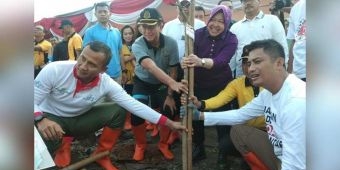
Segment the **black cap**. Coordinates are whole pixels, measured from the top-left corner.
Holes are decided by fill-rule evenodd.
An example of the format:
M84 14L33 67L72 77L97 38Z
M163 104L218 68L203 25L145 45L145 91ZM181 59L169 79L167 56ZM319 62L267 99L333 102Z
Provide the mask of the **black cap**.
M152 26L152 25L156 25L159 21L163 21L163 19L160 13L154 8L145 8L140 14L140 19L138 23L136 24L141 24L145 25L144 24Z
M69 20L63 20L62 19L61 24L59 28L60 29L64 28L63 27L63 26L68 25L73 26L73 23Z
M249 49L250 45L248 45L250 44L246 45L243 47L243 51L241 55L241 59L239 59L243 61L241 62L247 62L249 53Z
M187 0L183 0L181 1L180 2L180 6L182 7L189 8L189 7L191 3L191 2Z

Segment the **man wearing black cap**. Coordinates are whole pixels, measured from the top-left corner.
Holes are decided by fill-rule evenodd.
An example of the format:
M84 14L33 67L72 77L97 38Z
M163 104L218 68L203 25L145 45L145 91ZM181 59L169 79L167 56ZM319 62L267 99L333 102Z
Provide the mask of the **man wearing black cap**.
M68 45L68 50L67 48L68 54L68 59L71 60L76 60L79 55L80 55L82 47L82 40L81 36L77 33L75 31L73 24L70 20L62 20L61 25L59 28L60 30L61 28L63 32L64 40L62 41L66 41Z
M134 98L145 104L148 104L150 98L153 108L160 108L161 113L172 119L176 108L175 102L173 98L173 93L183 91L185 86L179 82L176 81L177 75L177 67L179 63L178 48L175 40L161 33L161 29L163 22L162 16L160 14L155 8L145 8L140 15L140 20L137 24L143 25L143 36L139 37L132 46L132 51L136 58L134 86L132 94ZM144 154L146 147L146 130L144 120L138 116L132 115L131 119L132 129L136 141L135 152L133 158L134 160L139 161L144 159ZM169 150L167 142L170 133L170 129L164 126L160 126L160 141L158 145L159 149L166 159L173 159L174 157L173 153Z

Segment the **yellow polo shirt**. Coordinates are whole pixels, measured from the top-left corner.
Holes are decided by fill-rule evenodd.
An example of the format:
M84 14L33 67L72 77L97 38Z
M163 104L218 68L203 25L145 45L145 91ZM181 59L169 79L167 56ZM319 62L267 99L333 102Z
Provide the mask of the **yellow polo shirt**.
M82 48L82 38L78 33L74 32L70 37L68 41L68 52L69 60L76 60L76 54L75 50L81 50Z
M246 76L242 76L232 81L217 95L209 99L205 100L203 100L205 104L205 110L214 109L218 108L230 102L234 99L237 98L239 106L240 107L244 106L246 104L251 101L254 97L254 93L253 86L251 86L249 82L246 82ZM257 128L265 130L265 121L264 116L261 116L256 118L249 120L246 124ZM261 91L264 88L260 88Z
M47 54L51 53L52 45L49 41L45 40L41 40L43 41L38 42L36 45L40 46L42 50L43 51L35 51L34 49L34 66L41 66L45 64L44 59L45 55L49 55Z

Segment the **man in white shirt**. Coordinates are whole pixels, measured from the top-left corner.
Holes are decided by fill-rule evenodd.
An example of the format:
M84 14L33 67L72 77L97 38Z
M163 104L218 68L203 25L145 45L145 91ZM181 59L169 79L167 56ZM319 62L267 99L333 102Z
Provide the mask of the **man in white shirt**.
M204 22L205 22L205 18L206 14L205 13L205 9L201 6L195 6L195 18Z
M98 147L94 153L95 154L105 151L111 151L120 135L125 119L125 109L131 113L139 116L153 123L167 126L173 129L185 129L180 122L174 122L145 105L139 102L126 93L124 89L107 74L105 72L110 61L112 54L110 48L102 42L97 41L93 41L86 46L76 61L61 61L53 62L44 67L34 81L34 117L35 123L49 150L52 154L56 149L54 161L59 168L68 166L71 161L71 143L73 137L85 136L103 128L103 131L98 143ZM112 165L110 157L106 156L96 161L99 165L107 170L118 170ZM105 96L112 101L96 105L98 100ZM181 90L178 88L173 91ZM186 91L184 86L183 90Z
M204 120L205 126L220 125L234 125L230 133L230 135L235 146L242 155L252 169L271 170L306 170L306 83L294 75L287 72L284 66L285 60L283 47L273 39L268 40L261 40L252 42L249 47L248 66L249 76L255 86L260 86L264 88L257 97L247 104L239 109L219 112L201 112L194 108L194 119ZM246 121L264 114L265 118L267 132L245 125L239 125ZM183 96L182 104L186 104Z
M290 46L289 51L288 72L293 73L298 77L303 80L306 81L306 30L307 23L306 25L306 0L300 0L291 8L289 23L287 35L287 39L291 40L293 42Z
M242 70L241 56L243 47L253 41L258 40L269 39L273 39L280 43L283 47L286 55L286 59L285 63L287 64L288 60L288 47L286 39L285 31L280 21L276 16L268 14L264 14L259 8L260 4L259 0L241 0L242 5L245 15L243 19L233 24L229 31L233 32L237 37L238 41L238 45L237 50L230 62L230 66L232 70L235 70L235 78L243 75Z

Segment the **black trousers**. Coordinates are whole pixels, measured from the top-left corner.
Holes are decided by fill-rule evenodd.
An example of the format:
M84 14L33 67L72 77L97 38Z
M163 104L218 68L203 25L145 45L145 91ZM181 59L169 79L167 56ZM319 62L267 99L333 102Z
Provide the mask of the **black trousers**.
M41 67L36 67L38 68L34 68L34 78L36 78L36 77L39 73L41 71Z
M240 155L239 153L234 146L230 138L230 132L231 126L227 125L217 125L216 128L218 138L217 140L218 142L219 152L224 155ZM204 125L204 121L200 120L201 121L193 121L193 127L194 131L193 138L193 143L197 145L203 145L204 143L205 138ZM200 100L203 100L208 99L217 95L222 89L218 88L210 89L200 89L196 88L194 94L195 92L195 96ZM219 108L211 110L205 110L208 111L223 111L230 110L237 106L234 105L235 102L230 102L230 103Z
M132 92L132 96L137 100L141 102L146 105L148 105L152 108L160 108L160 113L172 120L174 119L174 115L171 114L171 111L169 107L166 107L163 109L164 102L167 96L167 86L160 84L152 84L145 82L141 80L136 76L134 78L134 84ZM142 124L146 121L145 120L133 114L131 114L131 123L133 126L137 126Z

